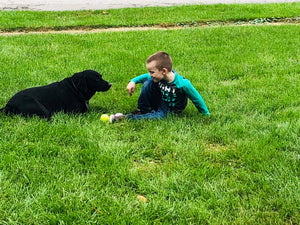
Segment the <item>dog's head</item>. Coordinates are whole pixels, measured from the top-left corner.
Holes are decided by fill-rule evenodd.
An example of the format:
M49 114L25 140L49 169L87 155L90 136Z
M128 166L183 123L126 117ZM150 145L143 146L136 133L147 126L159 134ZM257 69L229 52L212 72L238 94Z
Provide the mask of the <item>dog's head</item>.
M76 87L86 99L87 100L89 100L95 93L100 91L103 92L107 91L111 88L112 84L106 81L102 78L102 75L97 72L93 70L84 70L84 71L77 73L74 74L71 78L71 79L73 83Z

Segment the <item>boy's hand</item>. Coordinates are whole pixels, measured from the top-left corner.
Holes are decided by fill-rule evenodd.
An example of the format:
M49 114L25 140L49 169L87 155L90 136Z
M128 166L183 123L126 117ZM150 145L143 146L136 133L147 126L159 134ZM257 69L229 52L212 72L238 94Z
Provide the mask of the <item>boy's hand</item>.
M131 95L131 97L134 92L136 84L132 81L130 81L127 86L127 90L130 95Z

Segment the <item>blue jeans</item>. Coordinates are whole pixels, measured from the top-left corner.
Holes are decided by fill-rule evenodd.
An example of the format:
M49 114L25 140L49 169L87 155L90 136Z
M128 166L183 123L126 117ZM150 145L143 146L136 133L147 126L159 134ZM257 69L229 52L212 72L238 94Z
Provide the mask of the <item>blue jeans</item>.
M138 108L143 113L139 115L128 114L126 118L134 120L145 119L157 119L164 118L166 117L169 110L169 109L166 103L162 101L161 93L157 83L153 82L153 79L147 79L143 84L140 95L138 101Z

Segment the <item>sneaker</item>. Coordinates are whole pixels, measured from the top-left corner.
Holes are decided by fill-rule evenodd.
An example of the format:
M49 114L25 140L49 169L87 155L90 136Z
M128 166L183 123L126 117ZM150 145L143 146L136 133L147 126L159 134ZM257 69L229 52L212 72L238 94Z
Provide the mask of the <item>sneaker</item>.
M140 109L138 109L132 112L130 113L135 116L135 115L139 115L143 114Z
M114 123L116 120L115 115L110 115L109 121L110 123Z
M117 121L121 121L125 116L121 113L118 113L114 115L110 115L110 120L109 118L110 123L113 123Z

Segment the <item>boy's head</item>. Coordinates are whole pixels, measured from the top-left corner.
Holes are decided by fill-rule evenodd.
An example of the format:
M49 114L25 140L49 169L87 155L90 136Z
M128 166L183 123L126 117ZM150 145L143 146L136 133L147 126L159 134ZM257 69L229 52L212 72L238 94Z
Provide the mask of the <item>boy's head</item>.
M146 64L147 62L146 66L148 70L150 75L155 83L160 82L158 81L164 80L169 82L173 79L172 76L172 60L170 56L165 52L160 51L152 55L147 59Z
M161 71L162 70L165 68L169 71L168 72L172 71L172 60L168 53L161 51L158 52L148 57L148 59L146 61L147 65L148 64L154 61L155 61L155 65L157 69Z

